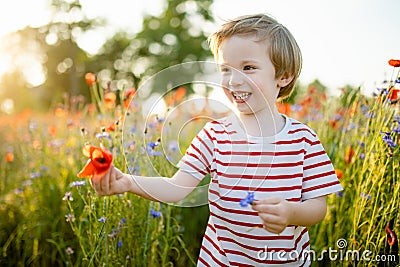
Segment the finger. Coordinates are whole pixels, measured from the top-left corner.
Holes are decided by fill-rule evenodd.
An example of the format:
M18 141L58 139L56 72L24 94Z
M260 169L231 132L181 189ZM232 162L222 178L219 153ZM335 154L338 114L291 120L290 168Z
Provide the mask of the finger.
M100 181L101 190L105 195L109 195L110 193L110 177L112 176L113 166L111 166L109 170L107 172L102 178Z
M90 181L90 183L92 187L98 195L102 195L100 184L101 183L92 178Z
M254 201L253 203L254 205L265 204L276 204L280 203L283 199L279 197L273 196L275 197L270 197L259 200Z
M263 213L259 213L259 217L261 218L264 223L271 224L283 225L284 223L281 217L271 214Z
M283 232L284 229L285 228L280 225L270 224L265 224L264 223L263 228L269 232L277 234L281 234L279 233Z
M279 214L279 207L275 204L261 204L259 203L255 205L252 205L252 209L259 212L259 213L274 214Z

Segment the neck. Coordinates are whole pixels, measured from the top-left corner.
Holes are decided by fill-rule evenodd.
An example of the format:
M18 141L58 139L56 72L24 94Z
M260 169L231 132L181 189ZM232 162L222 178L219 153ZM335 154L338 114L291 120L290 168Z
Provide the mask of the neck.
M240 113L238 116L240 119L247 134L254 136L261 136L266 137L275 135L282 130L285 124L285 120L282 116L276 109L268 110L263 110L254 114L246 114Z

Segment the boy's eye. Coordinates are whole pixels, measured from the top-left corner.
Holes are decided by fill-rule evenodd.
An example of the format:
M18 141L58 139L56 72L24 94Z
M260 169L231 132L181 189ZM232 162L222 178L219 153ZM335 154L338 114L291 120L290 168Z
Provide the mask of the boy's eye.
M247 65L243 67L243 70L254 70L255 68L256 67L249 65Z
M221 67L220 70L220 72L225 73L230 71L231 70L227 67Z

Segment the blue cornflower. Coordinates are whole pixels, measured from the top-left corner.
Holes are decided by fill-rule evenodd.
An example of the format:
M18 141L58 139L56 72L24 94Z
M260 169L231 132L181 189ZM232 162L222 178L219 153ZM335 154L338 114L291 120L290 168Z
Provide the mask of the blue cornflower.
M344 193L344 191L340 191L335 193L338 197L343 197Z
M372 199L372 196L368 194L365 193L361 193L360 196L364 198L367 198L368 200Z
M397 128L392 129L392 133L393 132L397 134L400 134L400 125L398 126L397 127Z
M391 147L395 147L397 145L393 142L392 135L391 137L390 132L387 132L381 131L381 134L385 134L382 136L382 140Z
M117 247L118 249L122 247L123 243L122 240L119 240L117 244Z
M152 142L150 140L147 144L148 147L152 149L153 149L161 144L159 143L161 142L155 141L157 142Z
M107 132L100 132L102 133L98 133L94 136L99 139L104 138L112 139L111 138L111 137L109 133Z
M240 200L240 205L243 207L247 207L248 205L252 205L255 200L254 196L254 192L248 192L248 196L247 194L246 198Z
M75 181L70 184L74 187L84 186L86 183L86 181Z
M125 224L127 222L127 218L122 218L119 222L119 226Z
M107 218L103 216L98 219L98 221L102 223L105 223L107 219Z
M161 217L161 212L160 211L156 211L152 209L151 208L150 213L153 218L157 218Z

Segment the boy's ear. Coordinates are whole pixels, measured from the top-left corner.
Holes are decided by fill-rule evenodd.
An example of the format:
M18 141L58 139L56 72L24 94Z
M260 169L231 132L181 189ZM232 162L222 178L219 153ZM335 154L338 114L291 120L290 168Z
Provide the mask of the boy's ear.
M287 73L283 75L278 79L278 85L281 89L282 88L286 86L293 80L294 76Z

